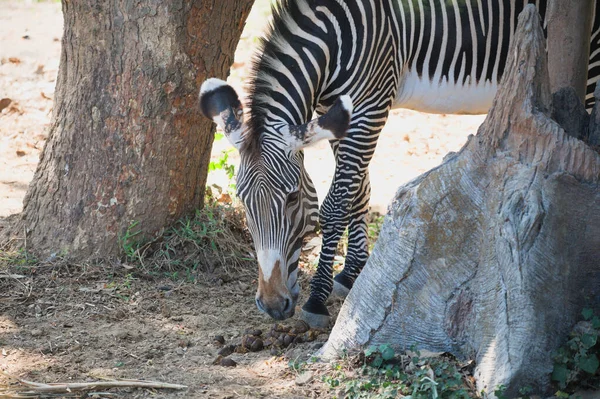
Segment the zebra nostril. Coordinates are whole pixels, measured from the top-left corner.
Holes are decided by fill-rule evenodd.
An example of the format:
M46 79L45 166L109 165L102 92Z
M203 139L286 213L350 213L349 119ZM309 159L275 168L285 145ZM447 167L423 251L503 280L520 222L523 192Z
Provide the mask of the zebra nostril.
M285 299L284 308L284 313L288 313L291 310L292 304L291 300L288 298Z
M264 306L262 302L259 298L256 298L256 304L258 308L260 311L265 312L265 310Z

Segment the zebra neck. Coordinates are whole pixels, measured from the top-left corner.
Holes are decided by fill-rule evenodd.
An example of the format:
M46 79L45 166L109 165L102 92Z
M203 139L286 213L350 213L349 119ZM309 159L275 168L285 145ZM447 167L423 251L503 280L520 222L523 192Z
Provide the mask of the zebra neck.
M281 124L296 125L305 123L311 119L328 86L332 83L332 77L337 69L341 68L338 57L340 37L344 32L339 29L339 24L333 16L335 10L321 6L319 1L293 0L283 0L274 11L272 27L259 47L250 78L249 106L251 118L250 125L250 135L260 137L269 133L264 131L264 126ZM337 96L324 100L324 107L331 105ZM318 111L324 110L320 106Z

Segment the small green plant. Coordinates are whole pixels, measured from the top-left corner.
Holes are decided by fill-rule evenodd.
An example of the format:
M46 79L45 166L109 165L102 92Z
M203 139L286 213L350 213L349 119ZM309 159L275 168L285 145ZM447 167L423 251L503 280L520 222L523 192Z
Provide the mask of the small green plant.
M301 371L305 368L306 364L307 363L303 361L299 361L298 359L293 359L288 362L288 365L290 369L296 372L300 372Z
M226 274L233 272L250 273L254 262L251 238L246 228L243 211L229 203L222 203L208 194L203 209L197 209L194 215L182 218L160 236L149 240L143 240L138 221L133 221L119 238L120 246L127 262L135 266L139 265L134 274L141 271L155 277L165 277L175 280L195 281L201 271L211 273L218 269Z
M340 380L338 378L326 375L326 376L323 377L323 380L327 386L331 389L337 388L340 384Z
M393 348L390 345L384 344L377 347L371 347L366 349L364 353L366 357L373 357L370 363L373 367L380 368L384 363L389 361L393 359L395 355Z
M415 399L459 399L474 398L478 396L466 386L464 378L455 360L444 356L421 359L418 350L410 356L396 353L390 345L378 345L365 350L353 364L359 368L352 370L352 366L346 366L351 369L345 372L343 367L334 367L333 374L324 376L323 380L330 389L341 389L343 398L395 398L401 396L406 396Z
M38 259L33 255L29 253L23 248L12 250L0 250L0 265L4 265L11 266L15 267L17 271L23 271L29 267L34 266L38 263Z
M157 274L175 280L195 281L201 271L211 273L218 268L228 274L232 272L239 272L250 273L251 269L250 264L256 261L251 257L253 252L251 239L245 225L245 219L242 210L230 204L220 202L212 196L207 196L203 208L196 211L194 215L181 219L171 228L165 231L164 235L148 246L142 247L145 254L144 261L146 268Z
M132 262L137 260L141 261L140 249L144 246L139 238L141 230L135 230L139 223L139 221L132 221L129 225L124 234L119 237L120 244L127 261Z
M565 399L567 399L571 397L568 393L560 391L557 391L555 394L556 398ZM578 399L578 397L576 397L573 399Z
M368 236L368 241L369 251L373 251L372 250L379 236L384 219L384 215L374 212L369 215L367 226L368 228L367 234Z
M133 283L135 279L132 273L128 273L123 277L113 276L113 280L106 284L106 288L114 290L114 295L125 302L129 301Z
M505 393L506 389L506 388L504 385L500 384L495 388L494 393L497 399L508 399Z
M584 386L588 389L600 389L600 343L598 339L600 335L600 317L594 313L593 309L585 308L582 312L584 321L577 324L568 341L563 347L559 348L554 357L554 366L552 374L552 380L556 382L559 388L561 393L573 393L576 386Z
M532 394L533 390L534 389L530 386L524 386L519 389L519 392L521 396L521 399L530 399L530 395Z
M219 170L223 170L227 173L228 178L233 179L235 172L235 166L228 163L229 155L234 149L222 150L221 157L216 161L211 161L209 164L208 172Z
M235 190L235 183L234 179L235 173L235 166L229 162L229 156L235 149L231 148L222 151L220 157L215 161L210 161L208 168L208 173L210 173L219 170L223 170L226 174L229 180L229 190L231 191ZM223 139L224 135L220 133L215 133L215 142Z

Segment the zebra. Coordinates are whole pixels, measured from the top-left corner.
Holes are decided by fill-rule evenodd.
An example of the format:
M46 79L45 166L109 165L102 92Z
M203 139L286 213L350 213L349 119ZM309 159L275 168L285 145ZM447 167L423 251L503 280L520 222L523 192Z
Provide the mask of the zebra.
M330 316L325 302L331 293L345 297L368 259L367 220L370 189L368 167L374 153L378 137L392 108L405 108L434 113L479 114L488 112L506 63L509 43L515 29L518 15L528 2L523 0L281 0L274 8L270 29L260 44L252 67L247 105L249 120L244 119L244 109L235 90L224 81L212 77L202 84L199 97L200 112L217 123L242 157L237 177L237 193L246 211L248 226L254 241L259 267L258 289L255 300L258 309L279 320L293 317L300 290L298 283L298 263L303 237L320 225L323 237L318 267L310 283L310 296L302 308L302 318L312 327L327 327ZM319 140L329 140L336 160L335 174L328 193L319 210L315 188L304 167L303 149ZM589 106L593 100L593 90L600 71L600 28L594 12L587 101ZM333 261L339 239L348 228L348 247L343 271L333 278ZM535 4L543 19L546 12L546 1L536 0Z

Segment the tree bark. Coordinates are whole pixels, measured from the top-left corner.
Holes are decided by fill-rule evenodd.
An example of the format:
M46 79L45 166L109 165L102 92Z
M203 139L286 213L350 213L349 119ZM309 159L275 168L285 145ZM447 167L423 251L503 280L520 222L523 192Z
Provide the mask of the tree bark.
M549 0L547 16L548 46L550 82L551 92L555 92L562 88L573 87L581 100L585 104L590 46L590 36L592 25L593 8L594 4L593 0Z
M83 0L63 2L64 32L52 127L33 180L25 197L23 218L28 248L41 255L59 253L74 258L105 258L119 254L119 236L124 235L131 223L135 223L136 239L150 238L177 219L202 206L208 165L213 137L213 124L201 116L196 103L200 84L207 77L225 77L233 61L233 55L253 0L172 1Z
M413 346L434 351L449 351L462 358L476 358L477 387L491 393L500 384L507 386L507 397L517 396L519 388L529 385L539 392L547 390L552 369L551 352L564 343L583 307L600 308L600 155L580 141L568 136L550 117L551 98L544 37L537 12L533 6L527 6L521 15L505 73L491 111L475 137L471 136L462 150L439 166L401 187L391 205L378 240L369 260L342 307L328 343L322 350L324 357L335 356L343 349L351 350L374 344L389 343L402 350Z

